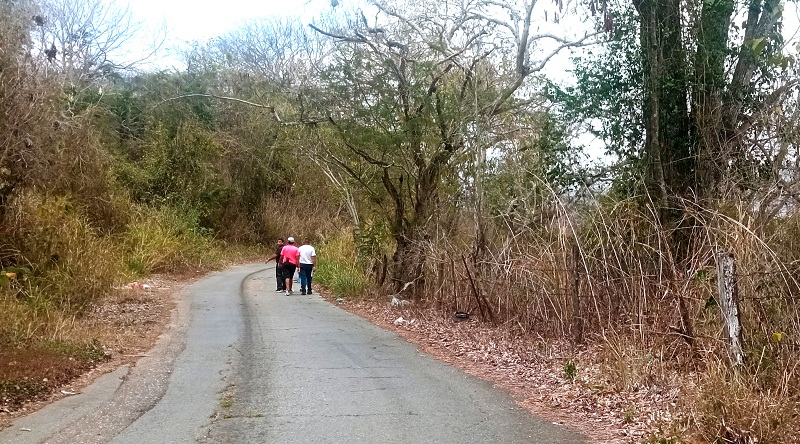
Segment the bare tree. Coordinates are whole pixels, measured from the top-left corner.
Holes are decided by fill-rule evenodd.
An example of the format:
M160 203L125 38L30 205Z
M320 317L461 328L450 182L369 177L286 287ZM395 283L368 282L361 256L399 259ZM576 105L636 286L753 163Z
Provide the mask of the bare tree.
M361 10L342 26L310 25L314 30L336 42L337 48L331 68L323 75L329 96L316 107L324 112L346 148L344 153L332 153L329 158L356 179L363 192L379 201L396 244L391 273L394 290L413 288L422 278L427 247L430 243L430 228L441 207L454 204L443 192L460 175L456 166L470 159L474 164L468 171L479 172L486 159L486 150L501 143L515 143L516 134L527 126L520 116L538 104L539 98L534 92L532 80L560 50L589 43L594 34L568 38L538 31L534 16L536 1L449 1L430 4L423 2L396 2L390 5L375 0L368 2L373 10ZM476 214L481 214L480 172L467 181L475 186ZM480 215L477 220L477 245L483 242Z
M128 6L121 6L116 1L90 0L44 0L41 5L41 12L33 18L38 29L32 34L37 41L39 57L68 83L79 84L103 77L113 72L129 70L153 56L163 41L165 33L159 32L151 36L153 41L147 42L148 36L143 23L135 20Z
M256 74L282 90L296 88L308 81L325 53L323 42L313 34L297 19L266 19L268 20L249 21L239 28L213 41L210 48L217 53L217 58L232 69Z

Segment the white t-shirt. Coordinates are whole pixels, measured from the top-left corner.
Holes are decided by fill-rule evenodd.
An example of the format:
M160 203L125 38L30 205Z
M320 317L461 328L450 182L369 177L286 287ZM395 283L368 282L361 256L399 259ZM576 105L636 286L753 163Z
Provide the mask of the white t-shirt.
M299 247L299 260L300 264L313 264L312 257L316 257L316 253L314 247L310 245L303 245Z

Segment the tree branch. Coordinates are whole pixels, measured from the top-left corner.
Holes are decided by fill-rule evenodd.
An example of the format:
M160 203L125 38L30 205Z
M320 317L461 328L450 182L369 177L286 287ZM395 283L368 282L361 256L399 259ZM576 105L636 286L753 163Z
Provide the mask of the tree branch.
M231 101L244 104L250 106L266 109L270 111L277 122L284 126L314 125L320 123L326 122L329 120L324 118L308 119L302 119L298 121L283 121L277 113L274 106L261 104L233 97L222 96L211 93L191 93L165 99L151 107L151 110L165 103L186 98L197 97L213 98L220 100Z
M351 37L343 35L334 34L323 30L319 28L313 24L309 23L308 26L315 31L326 36L339 40L344 41L356 43L364 43L364 40Z

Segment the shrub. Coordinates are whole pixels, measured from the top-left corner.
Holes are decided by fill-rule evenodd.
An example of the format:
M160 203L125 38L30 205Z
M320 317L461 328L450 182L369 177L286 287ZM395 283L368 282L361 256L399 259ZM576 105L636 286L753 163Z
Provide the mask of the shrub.
M322 285L331 290L337 297L362 298L369 287L369 281L363 269L358 265L352 233L343 231L323 242L318 250L319 259L317 269L313 278Z
M688 429L688 434L697 436L705 442L748 443L797 443L797 418L800 413L800 402L792 393L790 382L798 377L796 365L786 365L778 382L767 388L759 383L757 375L732 371L725 361L715 360L708 363L706 371L698 374L695 382L697 390L687 390L683 398L684 410L687 414L685 425ZM686 435L687 431L678 431L678 435Z
M111 238L102 235L90 225L80 208L76 208L67 197L49 196L30 192L20 195L15 201L8 219L13 225L10 243L13 253L3 259L7 262L12 262L20 265L29 263L32 272L24 284L17 286L17 296L33 304L44 305L51 303L61 307L79 310L102 295L122 277L121 252Z
M128 227L122 242L124 249L124 260L128 273L138 277L149 273L178 271L190 267L216 267L222 263L222 252L203 231L198 225L196 216L189 211L182 211L166 206L156 209L141 206L137 208L135 219Z

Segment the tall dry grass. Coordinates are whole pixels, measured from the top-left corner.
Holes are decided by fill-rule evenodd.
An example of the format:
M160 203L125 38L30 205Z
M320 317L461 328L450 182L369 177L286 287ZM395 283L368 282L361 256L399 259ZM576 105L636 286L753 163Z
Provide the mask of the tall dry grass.
M309 237L314 240L322 239L332 233L337 233L346 227L350 227L350 218L337 207L333 201L319 201L319 197L314 190L310 189L305 193L299 188L295 195L283 195L261 201L258 212L263 220L259 223L266 235L267 245L272 245L274 240L280 237L285 239L291 235L300 241L305 237Z
M119 242L123 252L124 261L128 273L134 276L142 276L154 273L168 273L190 268L210 269L219 267L223 263L225 255L221 245L203 233L199 226L197 219L191 212L169 207L153 208L141 206L134 206L131 211L136 214L124 232Z
M798 216L791 215L763 223L744 205L721 204L716 207L700 207L687 201L681 209L686 218L681 234L692 248L681 263L672 254L676 228L663 227L648 200L640 197L622 200L601 199L583 206L542 199L540 212L550 216L534 224L522 224L511 214L496 219L488 251L482 254L467 250L457 236L441 237L424 246L430 257L426 267L429 301L448 311L467 311L497 325L512 326L527 335L597 345L599 362L615 389L634 391L643 386L682 390L679 419L663 428L680 442L798 442L795 432L800 425L800 387L797 364L800 360L800 288L798 284ZM732 253L736 260L739 302L744 341L745 365L740 369L731 364L717 293L717 259L720 252Z
M112 238L104 235L90 225L84 213L65 196L50 196L28 191L18 196L9 208L9 213L6 219L11 235L6 239L10 254L3 261L27 265L33 270L28 279L18 290L17 299L34 305L51 304L69 310L80 311L90 302L100 297L123 276L122 253Z

